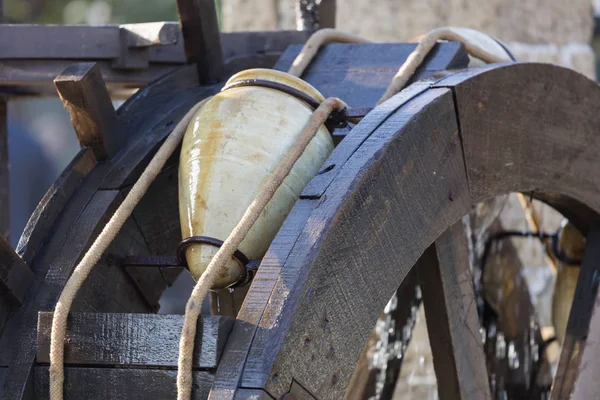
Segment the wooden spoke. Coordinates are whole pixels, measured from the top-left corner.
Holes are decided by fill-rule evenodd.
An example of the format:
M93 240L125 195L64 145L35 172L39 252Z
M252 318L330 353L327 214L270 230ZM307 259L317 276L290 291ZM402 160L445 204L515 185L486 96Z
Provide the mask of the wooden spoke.
M588 347L587 341L593 310L596 304L596 300L600 275L600 229L593 229L587 235L583 259L567 325L565 338L563 343L557 371L554 381L551 394L551 400L569 399L575 387L580 371L584 366L582 362L583 355L591 348L588 357L598 353L598 349L593 346ZM593 378L589 381L579 379L587 388L600 387L594 383L597 379ZM591 374L587 366L585 374Z
M440 236L433 245L426 250L416 266L422 291L428 329L437 381L439 399L491 399L486 363L482 342L473 285L473 280L469 264L465 232L460 220Z

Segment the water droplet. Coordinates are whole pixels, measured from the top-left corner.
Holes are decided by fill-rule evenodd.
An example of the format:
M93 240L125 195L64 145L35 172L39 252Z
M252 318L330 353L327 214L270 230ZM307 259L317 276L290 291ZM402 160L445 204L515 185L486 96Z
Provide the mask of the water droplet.
M482 345L485 345L486 341L486 332L485 328L481 327L479 329L482 340Z
M499 361L500 360L504 359L506 352L506 343L504 338L504 334L502 332L498 332L497 334L496 345L496 357Z
M421 300L422 296L422 292L420 286L418 285L416 285L415 290L415 296L417 300Z
M489 325L487 334L488 338L492 339L496 337L496 333L497 329L496 324L493 323Z
M519 368L520 364L519 356L517 352L515 344L511 341L509 344L508 349L508 359L509 367L510 369L515 370Z

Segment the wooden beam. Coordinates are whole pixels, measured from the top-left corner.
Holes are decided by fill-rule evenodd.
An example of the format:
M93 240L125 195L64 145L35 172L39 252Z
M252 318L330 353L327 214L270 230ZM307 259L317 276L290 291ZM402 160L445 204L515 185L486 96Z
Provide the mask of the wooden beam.
M596 299L587 337L586 344L582 357L580 370L575 382L574 390L570 399L575 400L600 399L600 381L598 378L598 371L600 371L600 293L597 293Z
M126 44L129 47L143 47L158 46L173 45L177 43L179 36L179 26L175 23L162 21L164 22L155 22L120 25L120 30L126 32L127 39Z
M458 221L438 238L433 246L428 248L417 264L427 322L427 327L430 340L437 381L438 393L440 400L469 399L491 399L486 363L476 305L472 275L470 270L466 238L462 222Z
M0 94L0 235L8 240L10 235L10 216L9 187L9 165L8 142L8 120L7 99Z
M30 267L21 258L13 249L8 241L4 237L0 236L0 293L10 299L13 304L18 305L22 305L33 282L34 274Z
M562 348L557 371L553 384L550 400L560 400L570 398L581 367L583 352L588 349L586 341L589 332L590 324L598 290L598 285L600 274L600 229L596 228L589 231L587 236L583 259L567 326L566 333Z
M159 399L173 399L177 398L176 387L176 371L172 370L152 369L85 368L72 367L65 367L64 400L114 400L121 399L136 400ZM201 400L207 398L215 376L211 372L201 371L193 371L193 377L194 385L192 393L192 400ZM36 366L34 374L34 391L36 400L49 400L49 375L47 366Z
M223 55L221 44L216 8L214 0L177 0L177 5L179 13L185 52L188 62L197 63L199 78L200 82L204 84L218 80L223 75Z
M112 157L124 146L127 140L127 135L123 132L100 71L95 63L80 63L72 65L53 81L61 99L71 116L71 120L79 141L82 147L91 147L97 159L102 160Z
M328 28L335 28L337 11L336 0L321 0L318 5L319 21L319 29Z
M183 315L130 314L124 313L73 313L69 316L65 346L65 363L77 365L109 365L177 368L177 363L179 340L183 323ZM199 320L199 327L194 350L193 367L205 369L216 368L233 324L233 319L220 316L208 316ZM38 319L37 338L37 363L49 363L50 339L52 312L41 312Z

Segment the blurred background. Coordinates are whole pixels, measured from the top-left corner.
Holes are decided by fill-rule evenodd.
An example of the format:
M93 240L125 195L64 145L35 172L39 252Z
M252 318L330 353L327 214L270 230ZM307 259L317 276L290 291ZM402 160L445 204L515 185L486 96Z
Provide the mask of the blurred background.
M376 41L405 41L439 26L460 26L478 29L503 41L519 61L551 62L576 70L597 81L600 49L600 0L380 0L374 1L352 0L338 0L336 27ZM46 190L78 151L79 146L68 115L57 98L14 98L8 103L9 128L11 232L10 241L15 247L29 217ZM70 0L4 0L4 23L83 24L94 25L177 20L176 0L114 0L100 1ZM546 255L543 243L536 240L511 240L512 249L518 253L518 268L510 279L525 286L538 323L543 327L552 325L552 301L557 273L556 265ZM295 29L294 1L290 0L222 0L217 2L222 31ZM421 308L396 389L397 398L437 399L436 383L423 313ZM532 230L532 217L541 231L555 232L563 222L562 216L542 204L528 202L521 196L513 194L477 211L484 217L488 213L496 218L494 223L504 230ZM497 255L493 262L503 264L503 259ZM497 286L506 280L505 276L497 279ZM494 287L493 275L486 283ZM503 254L500 247L494 254ZM161 312L175 312L167 308Z

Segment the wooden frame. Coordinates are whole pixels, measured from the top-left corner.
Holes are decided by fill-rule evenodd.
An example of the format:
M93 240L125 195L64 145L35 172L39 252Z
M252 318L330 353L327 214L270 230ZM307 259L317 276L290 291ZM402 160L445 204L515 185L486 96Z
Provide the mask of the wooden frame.
M294 226L294 231L284 228L269 251L243 305L218 369L211 398L228 398L237 387L261 389L278 399L297 385L317 399L341 398L369 333L388 299L426 249L477 202L513 191L523 191L545 201L570 217L584 233L598 224L600 176L589 172L598 170L596 154L600 149L595 130L600 118L594 107L600 103L600 91L597 84L569 70L549 65L517 64L491 66L453 74L436 82L415 97L401 93L380 107L395 105L383 124L374 124L367 115L352 135L369 132L360 144L326 173L335 176L326 186L322 196L300 199L285 223ZM445 374L446 388L459 388L440 392L441 398L489 397L489 388L481 386L486 370L480 356L454 360L452 366L439 361L448 360L433 347L437 374ZM230 364L230 355L236 354L238 332L255 329L243 368ZM461 346L457 329L471 329L453 323L446 339L456 349ZM478 371L477 395L460 383L473 380L472 371ZM586 393L597 392L595 379L586 380ZM354 144L343 141L330 160ZM465 307L457 310L458 321L469 321ZM583 325L589 326L593 301L584 304L588 316ZM573 388L574 376L554 384ZM474 296L454 285L447 290ZM586 253L598 246L591 236ZM578 376L580 362L569 365ZM565 398L555 390L552 398ZM582 352L595 354L595 347ZM587 337L598 337L594 330Z

